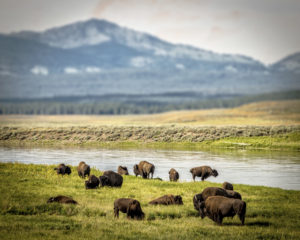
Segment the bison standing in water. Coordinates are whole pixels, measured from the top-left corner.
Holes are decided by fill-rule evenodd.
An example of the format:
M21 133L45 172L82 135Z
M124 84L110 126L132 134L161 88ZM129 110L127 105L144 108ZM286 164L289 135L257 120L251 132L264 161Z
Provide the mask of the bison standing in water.
M138 165L136 164L133 169L136 176L140 175L144 178L150 178L150 174L151 174L151 178L153 178L153 175L155 170L155 166L152 164L146 161L141 161Z
M120 211L127 214L127 218L135 219L140 220L144 219L145 214L143 212L140 205L139 201L134 199L128 198L119 198L121 199L116 199L114 202L114 216L118 218L119 218L119 211Z
M99 177L100 181L100 184L103 188L103 186L120 187L122 186L123 181L123 177L119 174L115 172L111 171L105 171L102 176Z
M118 166L118 168L117 172L121 175L129 175L128 170L126 166Z
M149 202L149 204L158 205L156 204L167 205L175 205L173 204L179 205L183 205L182 197L179 195L175 196L170 194L171 195L165 195L156 199L153 200Z
M57 174L61 174L64 175L66 174L70 175L71 173L71 168L62 163L63 164L61 164L56 168L53 169L57 171Z
M90 166L88 165L83 161L81 161L78 166L77 169L79 177L85 178L86 174L88 176L90 176Z
M211 196L213 197L208 197L205 201L201 203L199 207L199 212L202 219L206 216L207 216L218 224L221 225L224 217L233 217L237 214L241 220L241 224L244 225L246 210L246 203L243 201L238 199L234 199L221 196Z
M173 168L171 169L170 169L169 173L169 177L170 181L177 181L179 178L179 173Z
M202 182L203 181L207 178L211 176L217 177L218 175L218 174L217 170L210 168L212 167L206 166L199 166L201 167L197 167L190 169L190 171L192 174L193 179L195 182L195 177L201 177Z
M55 197L50 197L47 202L48 203L56 202L60 203L69 204L78 204L77 202L70 197L60 195Z

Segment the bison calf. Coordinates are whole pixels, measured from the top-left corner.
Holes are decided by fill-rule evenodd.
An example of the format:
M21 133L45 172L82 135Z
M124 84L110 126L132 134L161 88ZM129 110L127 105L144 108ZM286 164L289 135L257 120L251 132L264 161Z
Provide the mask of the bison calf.
M50 197L47 202L48 203L56 202L60 203L69 204L78 204L77 202L70 197L60 195L55 197Z
M246 204L244 201L237 199L228 198L221 196L214 196L206 199L205 202L202 202L199 207L199 212L202 219L206 216L207 216L214 221L220 225L221 225L224 217L233 217L237 214L241 220L241 224L244 225L246 210Z
M179 173L173 168L171 169L170 169L169 173L169 177L170 181L178 181L179 177Z
M167 205L175 205L173 204L179 205L183 205L182 197L179 195L176 196L172 195L165 195L161 197L160 197L149 202L149 204L158 205L156 204Z
M85 178L86 174L88 176L90 176L90 166L86 164L86 163L82 161L83 162L80 162L77 168L78 173L79 177Z
M95 175L91 175L87 181L85 181L85 188L88 189L93 189L98 188L98 187L100 183L99 178L98 179Z
M114 216L118 218L119 218L119 211L120 211L127 214L127 218L135 219L140 220L144 219L145 214L143 212L140 205L139 201L129 198L121 198L114 201Z
M119 174L112 171L105 171L102 176L99 177L100 181L100 185L103 187L104 186L118 187L121 187L123 182L123 177Z
M212 167L206 166L199 166L201 167L197 167L190 169L190 171L192 174L192 175L194 182L196 177L201 177L202 182L203 181L207 178L211 176L217 177L218 175L218 174L217 170L210 168Z
M71 168L62 163L63 164L61 164L56 168L53 169L56 170L57 174L61 174L63 175L67 174L70 175L71 173Z

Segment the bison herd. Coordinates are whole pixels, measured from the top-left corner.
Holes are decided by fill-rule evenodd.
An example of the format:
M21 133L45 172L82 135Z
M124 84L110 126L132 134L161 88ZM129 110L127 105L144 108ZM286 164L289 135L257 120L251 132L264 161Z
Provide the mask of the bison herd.
M216 187L206 187L201 193L194 195L193 200L194 207L202 218L206 216L221 226L224 217L233 217L237 214L243 226L244 225L246 210L246 204L239 193L233 190L233 185L228 182L224 182L222 188ZM129 175L128 170L126 166L119 166L117 172L111 171L106 171L100 176L90 175L90 166L83 161L78 164L77 170L79 177L84 178L88 175L88 180L85 181L85 189L94 189L105 186L116 187L121 187L123 183L123 179L122 175ZM114 216L118 218L119 216L119 211L126 213L128 219L132 219L143 220L145 215L138 200L129 198L119 198L114 201ZM152 178L155 170L155 166L147 161L142 161L138 164L134 164L133 171L136 177L140 175L144 179ZM175 195L177 196L171 194L162 196L150 201L149 204L154 205L183 205L182 197L179 195ZM218 171L208 166L201 166L190 169L194 182L196 177L201 177L202 181L211 176L218 177ZM72 204L77 204L77 202L70 197L58 195L58 196L49 198L47 202L49 203L54 202ZM56 168L53 169L59 174L63 175L67 174L71 174L71 167L61 164ZM179 177L179 173L173 168L169 172L169 181L178 181ZM160 178L155 178L160 180Z

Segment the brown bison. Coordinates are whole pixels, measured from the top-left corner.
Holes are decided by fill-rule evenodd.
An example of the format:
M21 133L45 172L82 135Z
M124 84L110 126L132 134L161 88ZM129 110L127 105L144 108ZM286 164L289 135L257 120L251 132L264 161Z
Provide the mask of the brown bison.
M241 220L241 224L244 225L246 210L246 204L244 201L237 199L228 198L221 196L211 196L213 197L208 197L205 201L200 204L199 208L199 212L202 219L206 216L207 216L218 224L221 225L224 217L233 217L237 214Z
M63 164L61 164L57 167L53 169L56 170L57 174L61 174L63 175L67 174L70 175L71 173L71 168L62 163Z
M138 165L136 164L133 169L136 176L140 175L144 178L150 178L150 174L151 174L151 178L153 178L153 175L155 170L155 166L152 164L146 161L141 161Z
M165 195L161 197L160 197L149 202L149 204L158 205L156 204L167 205L175 205L173 204L179 205L183 205L182 197L179 195L176 196L172 195Z
M119 174L115 172L111 171L105 171L102 176L99 177L100 181L100 184L103 188L103 186L120 187L122 186L123 181L123 177Z
M233 185L232 184L228 182L224 182L222 186L223 189L229 190L233 190Z
M179 173L173 168L171 169L170 169L169 173L169 177L170 181L177 181L179 178Z
M83 161L81 162L80 162L77 168L78 174L80 177L85 178L86 174L88 176L90 176L90 166L88 165Z
M117 172L121 175L129 175L128 170L126 166L118 166L118 168Z
M47 202L48 203L56 202L60 203L69 204L78 204L77 202L70 197L60 195L55 197L50 197Z
M209 197L212 196L223 196L229 198L242 199L240 194L237 192L229 190L226 190L222 188L216 187L206 187L200 194L196 194L193 199L194 207L197 210L199 210L199 205Z
M85 188L88 189L93 189L98 188L98 187L100 183L99 178L98 178L94 175L90 175L88 180L86 181L85 182Z
M127 214L127 218L135 219L140 220L144 219L145 214L143 212L140 205L139 201L134 199L128 198L119 198L121 199L116 199L114 202L114 216L118 218L119 218L119 211L120 211Z
M197 167L190 169L190 171L192 174L193 179L195 182L195 177L201 177L202 182L203 181L207 178L211 176L217 177L218 175L218 174L217 170L210 168L212 167L206 166L199 166L201 167Z

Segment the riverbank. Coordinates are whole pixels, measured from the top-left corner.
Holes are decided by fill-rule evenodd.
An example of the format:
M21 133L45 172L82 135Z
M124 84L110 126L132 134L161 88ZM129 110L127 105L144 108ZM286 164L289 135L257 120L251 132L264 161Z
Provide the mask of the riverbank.
M49 128L23 127L0 127L0 145L5 146L75 146L98 147L129 147L136 148L140 147L151 148L193 149L210 148L226 148L249 149L257 149L300 150L300 126L252 126L238 127L234 126L218 127L188 127L164 126L158 127L150 126L146 127L142 126L98 126L96 127L53 127Z
M57 176L52 165L41 165L7 164L0 163L0 175L1 179L0 186L0 234L3 239L125 239L236 239L297 239L300 235L300 222L299 218L300 212L300 191L283 190L278 188L242 185L234 185L235 190L241 193L243 199L247 204L245 226L241 226L238 217L224 219L223 226L218 226L208 218L201 219L193 207L192 199L195 194L201 192L205 187L222 185L209 182L174 183L156 180L146 180L132 176L124 176L124 182L122 188L111 188L107 187L94 190L84 190L84 180L79 178L74 167L70 176ZM120 220L114 219L113 214L113 200L122 197L128 197L138 199L146 216L145 221L135 221L127 220L124 214L120 213ZM182 195L184 206L152 206L147 203L152 199L165 194ZM46 203L48 198L60 194L71 196L80 204L73 206ZM92 169L92 174L101 175L100 170Z

